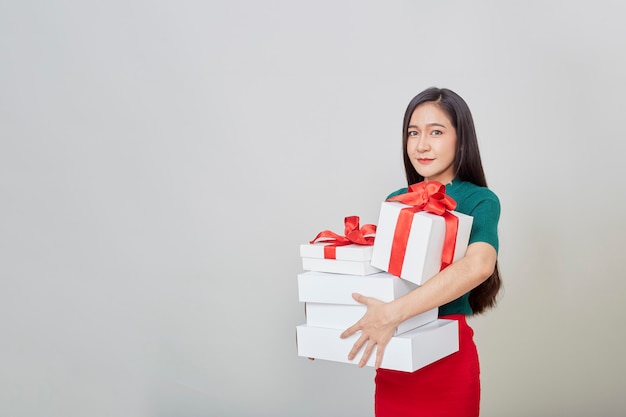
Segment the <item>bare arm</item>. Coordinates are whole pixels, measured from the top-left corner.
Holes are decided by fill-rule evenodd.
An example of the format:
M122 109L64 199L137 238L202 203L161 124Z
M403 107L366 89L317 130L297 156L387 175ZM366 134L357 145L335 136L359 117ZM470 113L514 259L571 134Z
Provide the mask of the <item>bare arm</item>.
M354 345L348 357L352 360L365 344L365 349L359 363L360 368L366 364L373 350L374 346L378 346L376 356L375 368L380 367L385 347L391 338L398 324L411 317L454 300L481 284L493 273L497 256L496 250L491 245L481 242L469 244L465 256L452 264L419 287L402 297L388 303L358 294L353 295L355 300L367 306L367 312L359 321L342 333L341 337L347 337L361 330L361 335Z

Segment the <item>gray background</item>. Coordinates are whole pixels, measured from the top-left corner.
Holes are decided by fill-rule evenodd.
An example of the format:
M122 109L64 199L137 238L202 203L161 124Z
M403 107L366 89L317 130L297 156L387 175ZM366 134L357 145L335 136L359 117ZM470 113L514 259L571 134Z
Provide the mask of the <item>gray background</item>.
M421 90L433 85L452 88L467 100L475 117L488 182L502 202L500 263L506 289L496 310L472 320L481 357L483 387L482 416L617 416L626 414L623 313L625 232L623 186L617 185L624 173L623 98L626 92L626 4L618 1L530 1L514 3L491 1L316 1L26 1L0 0L0 416L372 416L374 370L296 357L294 327L304 321L303 306L297 299L296 275L302 270L297 247L324 229L342 230L343 216L357 214L365 224L377 221L380 200L404 184L400 140L401 119L407 102Z

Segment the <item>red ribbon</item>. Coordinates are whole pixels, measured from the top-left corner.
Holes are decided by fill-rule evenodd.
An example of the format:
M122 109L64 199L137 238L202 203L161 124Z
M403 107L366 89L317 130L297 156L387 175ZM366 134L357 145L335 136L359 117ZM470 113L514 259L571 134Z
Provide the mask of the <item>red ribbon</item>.
M324 247L324 259L336 259L336 247L354 244L372 246L374 242L374 235L376 231L376 225L371 224L367 224L359 228L359 216L349 216L344 218L345 229L344 231L345 237L329 230L321 231L310 243L312 244L318 241L330 243Z
M440 270L444 269L453 262L458 226L458 218L448 211L456 208L456 202L449 196L445 194L445 187L442 183L435 181L423 181L410 186L407 193L389 198L387 201L398 201L411 207L403 208L400 212L394 234L388 272L396 276L400 276L406 252L406 248L414 214L421 211L429 212L444 217L446 224L446 229Z

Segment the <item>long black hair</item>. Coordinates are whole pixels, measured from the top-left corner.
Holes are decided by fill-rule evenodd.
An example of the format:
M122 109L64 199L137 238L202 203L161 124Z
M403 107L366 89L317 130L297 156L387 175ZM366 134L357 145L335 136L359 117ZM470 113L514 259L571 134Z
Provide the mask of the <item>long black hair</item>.
M467 103L456 93L448 89L431 87L420 93L411 100L405 112L402 130L402 139L403 155L406 177L408 185L423 181L424 177L415 170L407 152L408 128L410 120L415 109L422 103L430 102L439 106L448 116L456 132L456 150L453 165L456 178L473 183L482 187L488 187L481 160L473 118ZM493 274L486 280L478 286L471 290L469 298L470 305L474 314L479 314L495 306L497 295L502 285L497 260Z

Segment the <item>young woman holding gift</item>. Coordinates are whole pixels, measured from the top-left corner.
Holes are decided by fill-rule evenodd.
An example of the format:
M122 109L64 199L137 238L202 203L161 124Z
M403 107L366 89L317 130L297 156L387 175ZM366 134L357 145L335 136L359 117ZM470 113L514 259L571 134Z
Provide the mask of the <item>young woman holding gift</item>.
M445 185L446 193L457 202L457 211L474 217L468 248L465 256L442 270L424 284L405 296L388 303L354 293L354 299L367 306L367 312L358 322L342 333L343 338L362 331L348 356L351 361L363 349L359 366L365 365L376 347L375 409L377 417L432 416L475 417L479 415L480 388L478 355L473 339L473 330L467 325L466 316L481 313L495 306L497 294L501 285L497 264L498 239L497 228L500 212L500 204L496 195L487 188L471 112L463 99L448 89L430 88L417 95L408 105L403 121L403 152L406 177L409 185L424 181L437 181ZM394 371L379 368L385 348L398 324L406 319L438 306L440 318L453 319L459 322L459 351L413 373ZM390 197L406 193L407 187L391 193Z

